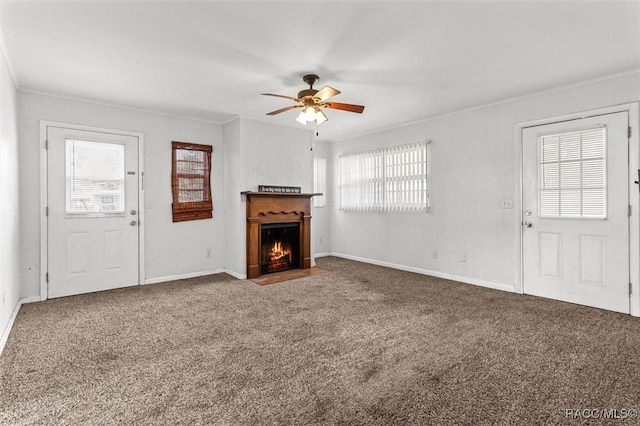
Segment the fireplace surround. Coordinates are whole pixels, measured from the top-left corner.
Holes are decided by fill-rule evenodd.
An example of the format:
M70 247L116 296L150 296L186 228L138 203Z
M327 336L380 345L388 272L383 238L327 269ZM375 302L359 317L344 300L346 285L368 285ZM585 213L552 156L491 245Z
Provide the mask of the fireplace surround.
M247 219L246 230L247 275L249 279L258 277L264 274L294 268L306 269L311 267L310 238L311 204L310 200L315 194L272 193L247 191L240 193L246 196L247 205L246 214ZM287 242L285 247L282 240L286 236L290 241L293 234L298 242ZM263 245L263 238L272 238L271 245L267 244ZM275 264L270 269L264 257L271 258L269 262ZM298 253L287 253L295 250Z

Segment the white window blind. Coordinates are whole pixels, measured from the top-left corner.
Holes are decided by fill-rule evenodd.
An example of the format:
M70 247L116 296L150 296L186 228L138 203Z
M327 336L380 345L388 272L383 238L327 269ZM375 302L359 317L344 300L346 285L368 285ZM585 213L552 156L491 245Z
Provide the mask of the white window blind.
M108 143L66 139L66 212L70 214L124 213L125 146L120 144Z
M340 191L341 209L347 211L426 211L428 206L427 179L427 142L421 142L401 146L356 154L340 157Z
M324 207L326 204L326 158L314 158L314 193L321 193L322 195L313 197L315 207Z
M539 136L538 141L539 171L539 216L544 217L573 217L606 218L607 214L606 149L606 128L601 127L586 130L576 131L553 135Z

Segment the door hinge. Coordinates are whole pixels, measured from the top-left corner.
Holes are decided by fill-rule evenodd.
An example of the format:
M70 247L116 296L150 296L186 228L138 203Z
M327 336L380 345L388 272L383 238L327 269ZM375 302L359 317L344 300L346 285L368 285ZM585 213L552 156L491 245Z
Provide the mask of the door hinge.
M629 295L633 294L632 293L632 284L630 281L629 286Z
M49 213L49 209L47 205L45 208L45 214L48 218Z
M630 204L628 207L628 216L631 217L632 215L632 207Z
M48 150L48 140L49 139L45 140L45 150Z
M46 282L48 283L49 281L49 274L50 273L46 272L45 277Z
M632 133L632 129L631 126L628 126L628 138L631 138Z
M144 173L142 170L141 175L141 189L144 190Z

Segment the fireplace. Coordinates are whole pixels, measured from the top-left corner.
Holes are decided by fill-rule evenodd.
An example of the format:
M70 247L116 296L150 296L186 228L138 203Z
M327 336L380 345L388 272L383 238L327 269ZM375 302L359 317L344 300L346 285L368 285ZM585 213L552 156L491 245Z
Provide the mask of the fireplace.
M296 222L292 223L281 223L261 224L261 244L261 275L270 273L299 268L299 255L300 251L299 246L299 223Z
M311 267L310 235L310 226L311 214L310 199L314 194L274 193L245 191L241 194L246 196L247 206L246 250L247 256L247 279L256 278L265 274L298 268L306 269Z

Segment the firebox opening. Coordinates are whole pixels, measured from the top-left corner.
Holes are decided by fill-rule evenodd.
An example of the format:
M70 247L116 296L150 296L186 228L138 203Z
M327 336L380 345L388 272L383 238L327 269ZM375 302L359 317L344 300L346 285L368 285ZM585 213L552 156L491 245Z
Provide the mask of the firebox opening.
M261 274L265 274L283 271L300 267L299 248L300 240L299 223L273 223L273 224L261 224Z

